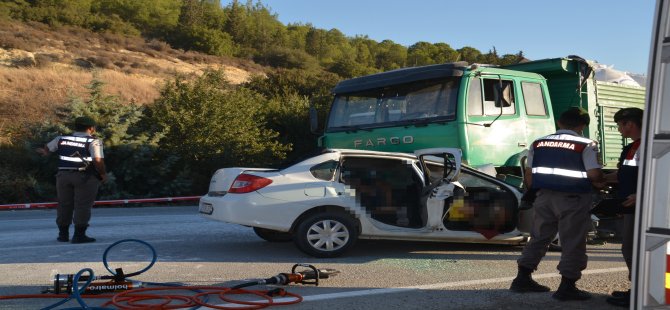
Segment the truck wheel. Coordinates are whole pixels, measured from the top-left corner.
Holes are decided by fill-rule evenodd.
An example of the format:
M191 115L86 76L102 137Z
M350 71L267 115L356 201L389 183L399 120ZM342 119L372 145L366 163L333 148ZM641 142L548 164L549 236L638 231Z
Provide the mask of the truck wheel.
M252 227L257 236L267 241L272 242L287 242L292 240L292 235L287 232L283 232L262 228L256 227Z
M353 220L348 216L344 214L329 212L311 215L298 223L293 239L297 247L305 253L315 257L322 258L336 257L341 255L353 245L357 239L358 233Z

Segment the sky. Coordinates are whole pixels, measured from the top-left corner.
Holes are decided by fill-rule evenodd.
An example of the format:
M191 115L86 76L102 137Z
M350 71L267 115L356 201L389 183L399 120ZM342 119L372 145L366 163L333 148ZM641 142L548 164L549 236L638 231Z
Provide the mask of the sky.
M485 53L495 47L499 55L517 53L522 50L526 58L534 60L575 55L607 65L613 65L614 69L646 75L648 64L655 0L509 0L505 1L483 0L273 0L261 0L285 25L289 23L311 23L314 27L328 30L336 28L349 37L363 34L378 42L388 39L406 46L422 41L433 43L447 43L454 49L471 46ZM221 0L224 6L233 1Z

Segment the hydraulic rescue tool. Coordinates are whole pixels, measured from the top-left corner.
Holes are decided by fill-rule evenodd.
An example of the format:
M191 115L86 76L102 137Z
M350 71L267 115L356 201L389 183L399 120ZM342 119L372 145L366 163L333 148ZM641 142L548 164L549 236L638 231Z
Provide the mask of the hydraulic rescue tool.
M312 285L319 286L319 279L326 279L332 276L334 276L340 273L338 270L325 268L318 269L314 266L309 264L295 264L292 268L291 273L281 273L275 276L269 278L245 283L232 287L233 289L237 289L250 286L259 285L272 284L287 285L291 283L297 283L305 285ZM300 267L304 269L300 271L295 271Z
M116 274L111 276L95 276L91 279L91 283L85 287L83 294L94 294L123 291L135 289L143 287L145 285L141 281L131 280L126 277L121 268L116 268ZM72 294L74 290L80 289L82 283L89 280L90 276L79 276L79 283L74 283L75 274L56 274L53 281L53 293L58 294ZM52 292L51 290L45 290L45 292Z

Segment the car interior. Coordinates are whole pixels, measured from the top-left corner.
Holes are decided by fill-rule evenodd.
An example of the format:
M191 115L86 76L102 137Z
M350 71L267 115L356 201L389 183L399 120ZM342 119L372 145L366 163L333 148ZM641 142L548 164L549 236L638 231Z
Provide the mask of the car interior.
M370 214L372 218L383 223L396 226L415 228L424 227L420 217L421 211L420 199L421 187L421 181L412 168L411 163L398 160L362 157L346 157L343 161L341 167L341 181L346 185L355 190L357 202Z
M341 161L340 174L340 181L355 191L357 201L374 220L390 225L411 228L420 228L426 226L425 211L425 201L422 196L425 186L409 162L400 160L365 157L346 157ZM457 188L453 197L445 201L443 223L447 229L459 231L475 231L492 236L514 230L517 223L517 202L514 194L494 181L480 177L466 171L458 177L465 190ZM433 183L440 179L442 166L429 165L429 178Z
M515 229L517 224L518 219L517 200L513 193L501 186L491 181L476 176L467 172L463 172L459 177L459 181L465 189L465 191L456 191L454 197L448 202L450 205L450 210L444 219L444 224L447 229L466 231L473 230L486 235L490 234L494 235L509 232Z

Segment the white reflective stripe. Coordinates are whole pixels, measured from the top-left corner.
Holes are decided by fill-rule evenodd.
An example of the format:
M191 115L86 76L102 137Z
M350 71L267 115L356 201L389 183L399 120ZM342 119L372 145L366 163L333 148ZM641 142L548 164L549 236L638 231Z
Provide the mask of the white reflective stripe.
M563 169L558 168L540 167L535 167L533 168L532 169L532 173L545 174L550 174L563 176L575 178L587 178L587 176L586 172Z
M632 159L627 159L623 161L623 165L626 166L632 166L636 167L638 166L638 162L636 158Z
M65 140L68 140L78 142L89 142L93 140L95 140L94 139L86 137L67 136L66 136L62 136L61 138Z
M60 156L61 161L62 160L74 162L82 162L82 160L78 157L74 157ZM92 157L83 157L84 160L89 162L92 161Z
M560 134L556 135L551 135L541 138L541 139L562 140L567 140L580 142L589 144L595 142L592 140L587 138L566 134Z

